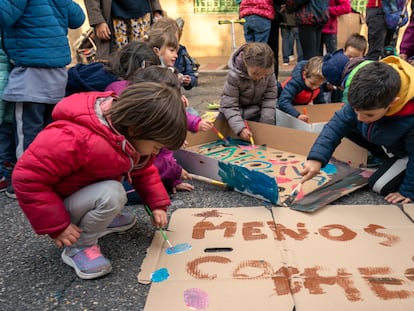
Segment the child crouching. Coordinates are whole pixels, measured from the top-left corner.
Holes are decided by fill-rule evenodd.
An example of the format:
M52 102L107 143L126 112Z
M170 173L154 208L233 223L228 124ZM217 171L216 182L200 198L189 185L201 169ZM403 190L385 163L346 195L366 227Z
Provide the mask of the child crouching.
M167 225L166 207L170 205L170 199L162 184L158 171L152 163L155 156L164 147L176 149L182 146L187 133L185 111L178 91L164 84L145 82L135 84L127 88L118 99L110 92L95 92L75 94L64 99L54 108L53 117L54 121L38 135L16 164L12 177L18 202L37 234L48 234L58 247L65 247L62 256L64 262L75 269L77 275L84 279L92 279L110 273L112 263L101 254L97 239L109 233L129 230L136 222L135 216L121 211L127 200L122 181L126 177L153 212L153 224L159 228Z

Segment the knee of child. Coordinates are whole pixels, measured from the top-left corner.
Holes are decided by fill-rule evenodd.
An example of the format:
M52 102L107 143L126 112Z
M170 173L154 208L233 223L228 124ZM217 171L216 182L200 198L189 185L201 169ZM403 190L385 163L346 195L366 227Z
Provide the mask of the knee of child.
M109 180L102 183L102 191L101 200L105 205L110 206L119 211L122 209L127 202L127 196L126 191L122 183L118 181L114 180Z

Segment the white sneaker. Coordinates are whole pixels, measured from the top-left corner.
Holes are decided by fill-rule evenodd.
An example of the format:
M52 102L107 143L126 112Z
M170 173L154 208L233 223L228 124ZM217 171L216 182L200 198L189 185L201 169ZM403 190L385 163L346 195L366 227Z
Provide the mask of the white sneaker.
M281 65L286 66L290 65L288 64L290 63L284 63Z
M295 59L294 55L290 55L289 57L289 61L294 61Z

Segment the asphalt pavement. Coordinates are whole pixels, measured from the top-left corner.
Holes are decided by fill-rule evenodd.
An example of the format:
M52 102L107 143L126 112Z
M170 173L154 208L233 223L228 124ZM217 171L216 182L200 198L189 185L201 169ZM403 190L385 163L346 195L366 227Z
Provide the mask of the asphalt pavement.
M143 310L150 285L138 284L137 277L143 260L152 240L154 229L142 206L131 206L125 207L138 216L138 223L126 233L108 235L100 239L100 244L103 254L112 261L113 269L109 275L95 280L83 280L78 278L70 267L63 263L60 258L61 250L57 249L49 237L36 235L15 200L7 198L4 193L0 193L0 310L101 310ZM196 190L189 192L180 192L172 196L172 205L169 210L169 215L178 208L259 206L268 204L262 201L236 192L224 190L209 184L193 181ZM200 72L200 85L192 90L184 92L193 107L203 113L210 102L218 102L226 71L221 70L216 72ZM386 204L382 197L374 193L365 187L338 200L333 204Z

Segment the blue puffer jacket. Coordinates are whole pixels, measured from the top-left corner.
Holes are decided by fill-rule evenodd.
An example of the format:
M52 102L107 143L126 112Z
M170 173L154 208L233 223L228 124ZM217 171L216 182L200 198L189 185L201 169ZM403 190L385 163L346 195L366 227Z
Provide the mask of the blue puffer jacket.
M67 37L68 28L75 29L80 27L83 23L85 19L85 15L81 7L71 0L0 0L0 26L3 31L4 48L13 64L18 66L50 68L63 67L70 63L71 59L70 49Z

